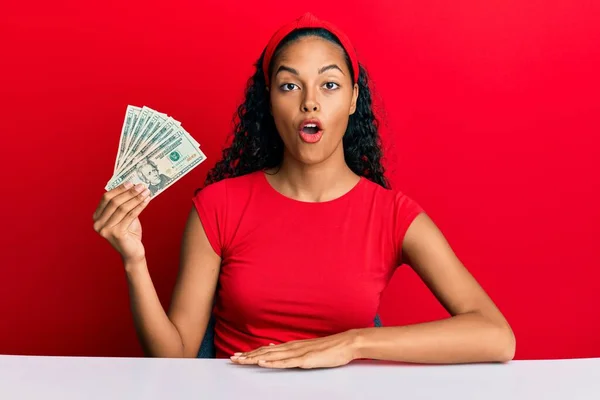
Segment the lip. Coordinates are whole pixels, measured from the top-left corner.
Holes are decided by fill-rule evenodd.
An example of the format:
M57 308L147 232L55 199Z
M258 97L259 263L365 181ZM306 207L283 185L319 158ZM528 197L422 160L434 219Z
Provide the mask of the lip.
M316 118L312 118L310 119L306 119L302 121L299 127L299 131L303 131L302 130L306 125L311 124L315 124L319 130L320 132L322 129L322 128L320 120Z
M298 132L301 139L303 142L313 144L320 141L323 135L323 132L321 124L319 120L314 118L304 120L300 125ZM319 131L313 134L305 133L302 129L308 124L315 124Z

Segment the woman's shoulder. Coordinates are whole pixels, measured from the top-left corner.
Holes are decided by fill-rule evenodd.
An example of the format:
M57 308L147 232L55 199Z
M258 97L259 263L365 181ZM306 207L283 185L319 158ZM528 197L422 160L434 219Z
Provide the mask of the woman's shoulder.
M370 190L373 195L369 196L372 202L369 204L371 211L387 222L391 224L397 243L401 243L409 227L418 215L426 212L419 202L405 192L400 185L394 185L390 188L386 188L376 183L370 181L365 186Z
M387 188L366 178L363 178L365 182L363 186L366 199L371 202L384 212L383 210L393 210L393 212L402 214L407 213L412 214L421 212L423 210L418 201L412 197L399 185L393 185Z
M390 201L395 202L404 198L409 198L402 187L397 185L390 185L390 187L385 187L380 184L373 181L363 176L363 184L364 192L376 197L380 199L384 199Z

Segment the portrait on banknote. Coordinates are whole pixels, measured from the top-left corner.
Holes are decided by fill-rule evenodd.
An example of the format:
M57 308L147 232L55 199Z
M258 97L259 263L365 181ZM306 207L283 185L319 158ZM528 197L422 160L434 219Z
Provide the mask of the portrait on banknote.
M137 165L136 170L138 176L140 180L146 184L152 195L164 188L170 183L171 179L166 175L160 172L158 165L151 160L147 159L144 159Z

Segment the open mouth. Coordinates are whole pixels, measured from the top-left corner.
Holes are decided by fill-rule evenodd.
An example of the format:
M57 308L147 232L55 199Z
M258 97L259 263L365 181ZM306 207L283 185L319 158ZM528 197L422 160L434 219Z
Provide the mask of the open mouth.
M307 143L314 143L318 142L321 138L323 134L323 130L321 128L320 121L316 120L308 120L304 121L300 127L299 133L301 140Z
M302 129L303 132L309 134L316 134L320 130L317 124L311 123L304 125Z

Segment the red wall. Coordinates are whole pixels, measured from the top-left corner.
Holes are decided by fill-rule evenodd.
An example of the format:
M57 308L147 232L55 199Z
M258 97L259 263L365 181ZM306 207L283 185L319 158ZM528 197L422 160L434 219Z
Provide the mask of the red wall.
M23 1L4 6L0 18L2 145L2 237L0 293L0 353L132 356L141 354L131 322L125 277L116 252L92 230L92 214L111 174L126 104L146 105L174 116L200 141L208 160L149 205L142 218L151 273L166 308L178 268L179 241L194 189L201 184L231 127L231 119L255 60L273 31L283 22L309 10L347 30L370 72L389 115L385 135L391 180L421 203L442 229L460 257L510 320L518 338L517 359L600 356L599 254L600 224L600 99L600 5L591 1L377 1L309 1L286 6L281 2L209 2L172 1L156 4L115 1L92 6L80 1L62 5ZM444 311L409 268L398 272L384 297L381 312L385 324L402 324L444 317Z

